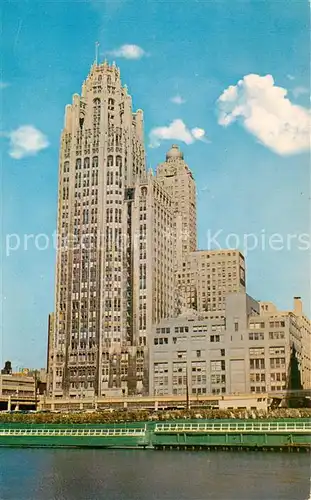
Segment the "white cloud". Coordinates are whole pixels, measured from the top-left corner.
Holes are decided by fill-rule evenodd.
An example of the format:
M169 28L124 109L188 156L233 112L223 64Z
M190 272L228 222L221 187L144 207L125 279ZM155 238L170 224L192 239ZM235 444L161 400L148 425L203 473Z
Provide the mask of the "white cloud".
M6 135L10 138L10 147L9 154L12 158L17 159L21 159L27 156L31 156L36 155L39 151L48 147L49 143L46 136L42 132L31 125L23 125Z
M295 98L297 98L302 95L306 94L310 94L309 88L301 86L296 86L292 91L293 94Z
M219 98L217 102L219 110L219 125L227 126L236 121L238 121L264 145L280 155L288 155L297 153L310 148L310 114L308 110L291 102L288 98L286 89L276 86L272 75L261 76L254 74L249 74L239 81L237 85L228 87Z
M5 81L0 80L0 90L2 90L8 87L9 85L9 83L7 82L3 82Z
M131 44L125 44L120 47L109 52L110 55L127 59L133 59L131 60L139 59L146 55L146 53L143 48L137 45Z
M176 95L174 96L170 99L172 103L180 105L185 103L186 102L185 99L181 98L183 97L179 95Z
M191 132L193 136L196 140L203 140L205 137L205 133L204 129L196 127L192 129Z
M289 74L287 74L287 78L292 81L296 79L295 78L293 75Z
M188 145L193 143L195 140L208 141L205 137L205 132L202 128L197 128L188 129L182 119L175 119L167 126L157 127L151 130L149 135L150 139L150 147L158 147L163 140L168 140L175 139L183 142Z

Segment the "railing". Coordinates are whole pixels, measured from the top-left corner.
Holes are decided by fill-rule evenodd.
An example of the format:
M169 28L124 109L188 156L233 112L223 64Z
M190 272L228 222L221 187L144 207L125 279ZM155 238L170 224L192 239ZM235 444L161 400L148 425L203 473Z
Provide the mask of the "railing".
M122 437L126 436L139 437L144 437L146 433L145 428L109 429L39 429L33 428L35 429L0 429L0 438L3 436L38 436L42 437L57 436L62 437L66 436L87 437Z
M233 432L248 433L278 433L282 432L307 433L311 433L311 421L307 422L267 422L227 423L203 423L189 424L185 423L163 424L156 424L154 431L156 433L229 433Z

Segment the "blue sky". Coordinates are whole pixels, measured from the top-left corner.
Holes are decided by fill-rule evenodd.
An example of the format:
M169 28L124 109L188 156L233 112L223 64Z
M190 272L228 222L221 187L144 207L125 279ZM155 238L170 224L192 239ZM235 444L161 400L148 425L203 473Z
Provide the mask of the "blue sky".
M309 155L306 139L309 101L309 7L307 1L178 1L49 1L6 1L2 7L1 106L2 193L3 206L2 219L3 244L2 249L2 360L10 358L15 366L44 366L46 358L47 316L54 306L54 273L55 255L51 244L47 250L37 251L32 238L25 249L24 235L43 233L51 237L56 227L57 178L59 137L63 122L64 107L80 89L94 59L95 41L100 41L100 58L115 59L121 70L122 81L128 85L135 107L144 109L146 146L156 137L157 147L146 147L148 165L154 168L161 161L172 143L179 143L197 181L199 248L207 248L208 235L221 231L218 241L225 247L229 233L238 234L243 250L243 234L254 233L259 238L277 233L285 240L288 234L310 234L310 184ZM291 308L293 295L302 295L306 312L310 314L310 252L299 248L298 240L293 239L282 251L260 246L247 254L247 291L257 299L274 301L280 308ZM14 233L20 238L21 247L7 256L5 246L7 236ZM129 54L124 45L136 45L136 58L126 59Z

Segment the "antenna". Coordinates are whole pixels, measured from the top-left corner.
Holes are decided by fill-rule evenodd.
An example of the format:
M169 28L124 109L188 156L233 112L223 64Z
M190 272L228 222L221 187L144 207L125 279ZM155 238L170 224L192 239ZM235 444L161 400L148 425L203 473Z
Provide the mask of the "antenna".
M96 41L95 44L95 63L97 66L98 62L98 57L99 47L100 45L98 41Z

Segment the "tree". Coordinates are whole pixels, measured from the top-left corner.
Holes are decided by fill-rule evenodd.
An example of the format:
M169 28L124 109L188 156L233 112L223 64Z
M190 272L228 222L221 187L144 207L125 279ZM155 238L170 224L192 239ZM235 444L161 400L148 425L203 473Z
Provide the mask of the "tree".
M294 391L299 391L303 389L303 386L301 380L301 376L299 363L296 349L294 345L292 345L288 373L288 380L287 389L288 393L287 398L287 406L290 408L299 408L308 406L306 400L306 398L297 396L291 392Z

